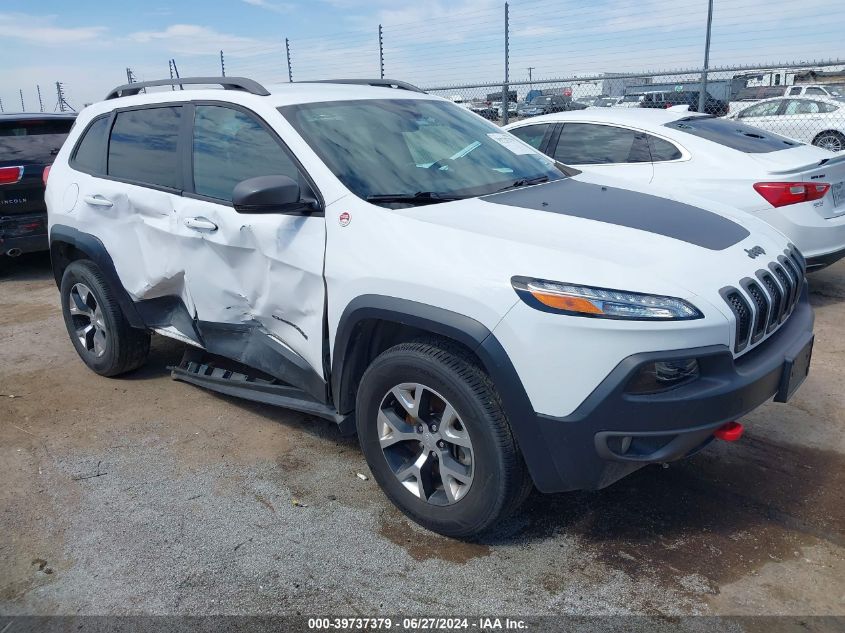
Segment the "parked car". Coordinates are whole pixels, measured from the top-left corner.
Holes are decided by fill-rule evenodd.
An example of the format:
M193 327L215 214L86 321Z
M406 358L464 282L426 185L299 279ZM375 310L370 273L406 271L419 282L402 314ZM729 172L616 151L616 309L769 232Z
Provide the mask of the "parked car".
M800 253L778 232L752 216L715 203L689 203L648 194L642 188L579 175L453 103L393 80L355 80L264 86L244 78L219 77L225 89L139 92L174 80L126 84L84 110L46 180L52 261L69 338L85 365L102 376L118 376L144 364L152 331L187 343L184 360L172 370L173 378L228 394L303 411L356 433L374 479L401 510L423 526L451 536L468 537L493 526L516 509L534 485L544 492L601 488L647 464L681 459L717 439L738 439L742 429L734 420L773 397L787 401L808 374L814 325ZM206 77L176 80L181 85L210 84Z
M606 97L599 95L593 95L591 96L587 96L575 98L574 101L583 105L586 107L590 107L594 105L597 101Z
M498 109L491 102L480 100L474 100L468 103L468 107L471 111L489 120L496 120L499 118Z
M15 257L28 252L44 251L48 249L47 226L47 213L44 203L44 186L42 177L45 167L51 164L67 136L75 120L75 113L65 114L24 113L20 114L0 114L0 257L7 256Z
M601 97L596 99L589 107L592 108L602 108L617 107L621 105L626 97L620 96L615 97Z
M517 111L518 116L523 117L531 117L546 114L563 111L585 109L585 105L575 102L571 98L560 95L540 95L534 97L530 102L522 104Z
M610 107L629 108L639 107L645 97L645 93L625 94L619 101Z
M806 255L810 269L826 266L845 256L845 155L837 156L827 151L762 131L734 121L674 111L633 111L605 109L551 115L507 126L509 132L564 164L674 191L680 191L736 207L764 220L785 234Z
M845 94L838 87L830 85L794 85L786 88L781 96L794 96L821 97L835 99L841 99L845 98Z
M760 101L730 114L729 118L772 132L818 146L834 152L842 151L845 146L845 101L816 97L780 97Z
M517 102L513 101L508 101L508 111L509 117L516 117L518 110L518 106ZM499 119L503 118L504 112L501 102L493 102L493 107L495 108Z
M664 91L662 92L647 93L638 105L643 108L660 108L664 109L685 104L690 112L697 112L700 104L700 91ZM728 102L713 97L708 93L705 100L704 112L716 116L725 116L729 110Z

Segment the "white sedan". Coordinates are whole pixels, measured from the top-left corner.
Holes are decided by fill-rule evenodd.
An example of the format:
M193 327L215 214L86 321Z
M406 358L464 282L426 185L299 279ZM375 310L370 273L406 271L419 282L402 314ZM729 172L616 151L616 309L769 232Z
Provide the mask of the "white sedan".
M664 195L675 191L725 203L760 217L783 232L805 254L810 268L822 268L845 256L845 153L839 154L750 127L739 122L673 109L621 109L608 108L551 114L521 121L505 127L509 132L562 163L582 169L652 185Z
M728 117L759 128L837 152L845 149L845 100L814 96L791 96L772 98L756 102L736 111L732 110Z

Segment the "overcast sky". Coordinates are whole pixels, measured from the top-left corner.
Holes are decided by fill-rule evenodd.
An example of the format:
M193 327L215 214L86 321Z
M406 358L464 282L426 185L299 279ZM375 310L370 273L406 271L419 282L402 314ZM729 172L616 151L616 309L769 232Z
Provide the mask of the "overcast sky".
M128 65L141 80L168 77L168 60L174 57L182 75L219 74L219 50L225 53L227 73L250 76L265 82L288 80L283 39L290 38L294 80L347 76L378 76L378 24L384 24L385 75L426 86L501 81L503 73L504 2L481 0L111 0L4 0L0 6L0 97L6 112L21 110L18 90L23 88L26 110L38 110L36 85L41 85L45 111L56 106L55 81L65 82L68 101L75 107L101 98L111 87L124 82ZM526 79L531 66L534 78L566 77L603 72L641 72L693 67L702 65L707 0L514 0L510 3L511 79ZM845 1L838 0L715 0L712 58L713 65L773 63L845 57Z

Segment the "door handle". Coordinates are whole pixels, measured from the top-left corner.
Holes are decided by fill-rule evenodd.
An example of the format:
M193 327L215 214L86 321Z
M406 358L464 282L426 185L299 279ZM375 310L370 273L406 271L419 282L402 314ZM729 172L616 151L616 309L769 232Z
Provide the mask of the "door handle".
M203 217L186 218L184 221L185 226L194 230L213 232L217 230L218 226L213 222Z
M89 205L108 208L113 206L113 203L109 200L100 195L87 195L82 199Z

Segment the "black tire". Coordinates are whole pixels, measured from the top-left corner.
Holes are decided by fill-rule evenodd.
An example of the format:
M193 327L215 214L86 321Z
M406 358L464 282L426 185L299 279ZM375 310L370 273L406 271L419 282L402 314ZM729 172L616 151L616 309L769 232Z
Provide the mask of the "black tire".
M126 319L115 297L114 293L99 268L90 260L78 260L71 263L64 272L60 288L62 309L63 316L70 339L80 357L91 370L100 375L110 377L133 371L143 365L149 352L150 344L150 335L148 331L132 328ZM79 288L78 283L88 288L103 323L102 345L100 354L85 346L77 335L77 329L85 324L85 319L92 320L89 316L71 314L71 294L74 288Z
M845 150L845 135L837 131L834 130L830 131L825 131L817 135L811 143L816 146L830 148L829 146L832 142L832 145L839 148L831 150L837 152Z
M389 349L376 358L363 375L357 394L356 418L360 444L373 476L390 500L411 519L426 528L447 536L460 538L478 536L517 510L532 489L532 483L505 415L498 395L490 379L463 350L440 340L405 343ZM402 383L419 383L433 389L453 406L472 442L473 478L468 490L460 499L448 505L435 505L417 496L400 483L379 443L377 420L382 401L393 388Z

